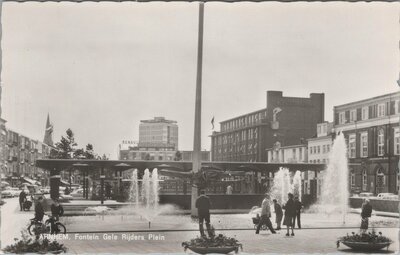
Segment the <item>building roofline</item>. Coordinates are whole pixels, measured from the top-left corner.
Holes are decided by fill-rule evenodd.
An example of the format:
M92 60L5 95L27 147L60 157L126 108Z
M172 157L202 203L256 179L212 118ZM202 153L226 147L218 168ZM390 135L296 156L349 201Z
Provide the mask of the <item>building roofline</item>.
M338 108L340 108L350 106L355 104L359 104L365 102L372 101L378 99L384 98L387 97L391 97L396 95L400 95L400 92L393 92L391 93L390 93L373 97L356 101L340 105L334 106L334 110Z
M257 113L262 111L266 111L267 109L268 108L264 108L259 110L254 111L244 114L240 115L236 117L232 118L219 122L220 124L236 119L252 114Z
M331 138L332 140L333 132L332 134L324 136L318 137L308 138L307 141L311 141L320 140L328 138Z
M177 124L177 121L173 120L169 120L164 118L165 117L155 117L152 119L144 120L140 120L140 123L164 123L173 124Z

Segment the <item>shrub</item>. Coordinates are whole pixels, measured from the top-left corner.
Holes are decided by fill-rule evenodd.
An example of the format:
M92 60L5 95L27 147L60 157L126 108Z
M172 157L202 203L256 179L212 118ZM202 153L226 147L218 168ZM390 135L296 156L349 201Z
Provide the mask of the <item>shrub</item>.
M215 235L215 230L212 226L211 231L212 233L210 237L198 237L182 243L182 247L183 245L185 252L189 246L196 247L202 247L206 248L211 247L236 247L235 252L238 252L239 246L242 250L242 245L236 238L228 237L222 234Z
M58 252L58 253L67 251L67 249L64 245L59 243L56 241L51 242L48 238L38 239L34 239L28 234L26 230L20 232L23 239L19 240L18 238L13 239L16 241L14 244L6 246L3 250L4 252L9 253L21 254L22 253L39 253Z
M378 235L374 229L372 229L372 232L358 234L352 231L352 235L346 234L348 235L339 238L337 242L337 247L339 247L340 243L341 242L345 241L352 242L357 242L376 243L382 243L393 242L389 238L382 235L382 232L378 232Z

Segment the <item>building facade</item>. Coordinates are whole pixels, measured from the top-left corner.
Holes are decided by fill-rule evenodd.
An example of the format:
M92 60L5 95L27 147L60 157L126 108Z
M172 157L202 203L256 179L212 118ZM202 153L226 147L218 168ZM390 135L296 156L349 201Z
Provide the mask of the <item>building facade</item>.
M348 145L348 154L350 169L350 188L353 193L364 192L371 192L375 194L385 192L398 193L400 182L400 176L398 164L400 153L400 129L399 125L400 107L400 93L398 92L371 98L334 107L335 125L335 132L343 131Z
M40 183L44 186L48 185L48 177L45 171L35 166L36 159L49 158L51 147L48 145L37 140L30 138L10 129L7 129L5 152L6 163L3 171L4 179L13 186L19 185L24 177Z
M137 142L133 141L126 141L128 140L122 142L119 146L119 154L118 158L121 160L144 160L167 161L171 161L175 160L176 154L175 146L173 145L160 144L152 143L152 145L146 143L150 146L145 146L146 144L141 144Z
M176 121L171 120L167 120L163 117L155 117L154 119L148 120L141 120L139 127L139 147L150 147L148 148L154 147L158 148L159 147L172 147L176 150L178 150L178 126Z
M266 149L276 146L281 147L303 143L306 139L313 136L315 132L315 126L319 123L324 121L324 94L311 93L309 98L289 97L284 97L282 91L267 91L267 99L266 108L230 119L220 122L220 132L214 132L211 136L211 145L212 161L235 161L266 162L268 161Z
M139 142L127 140L122 142L119 146L119 159L124 160L144 160L167 161L174 161L178 150L178 126L176 121L171 120L167 120L163 117L155 117L154 119L148 120L141 120L139 126Z
M282 147L275 147L267 149L268 159L267 163L268 162L273 163L277 162L282 163L307 163L308 161L307 145L305 144L300 144L298 145L294 145Z
M325 122L317 124L317 136L307 139L308 147L308 163L329 163L329 157L333 142L334 135L333 128L333 123Z

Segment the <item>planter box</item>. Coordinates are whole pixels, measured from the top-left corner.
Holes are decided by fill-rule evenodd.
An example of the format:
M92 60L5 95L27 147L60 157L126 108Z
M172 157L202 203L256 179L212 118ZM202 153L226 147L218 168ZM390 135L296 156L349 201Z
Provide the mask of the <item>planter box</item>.
M349 247L354 250L365 251L376 251L384 248L389 246L392 243L390 242L371 243L367 242L357 242L345 241L341 241L343 244Z
M227 254L233 251L235 251L239 249L239 247L237 246L218 247L204 247L188 246L187 248L199 254L217 253L222 254Z

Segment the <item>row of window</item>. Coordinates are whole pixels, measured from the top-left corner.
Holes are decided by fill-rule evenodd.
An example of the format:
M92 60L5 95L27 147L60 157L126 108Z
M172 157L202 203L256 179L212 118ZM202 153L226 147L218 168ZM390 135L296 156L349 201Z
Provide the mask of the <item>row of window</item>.
M319 160L321 159L317 159L313 160L309 160L309 163L316 163L314 164L321 163L328 164L329 163L329 159L325 159Z
M223 148L218 148L214 147L214 153L218 152L219 153L235 152L244 153L246 152L246 148L247 148L247 152L252 152L256 153L256 150L258 146L257 142L256 144L255 142L254 145L251 143L250 142L247 146L243 145L229 146L229 148L226 147L222 149Z
M258 137L258 133L257 128L251 129L253 128L245 130L244 130L230 134L219 136L213 139L214 146L216 146L224 144L229 144L237 142L239 142L251 139L257 139Z
M353 122L361 120L365 120L374 118L378 117L383 117L390 114L396 114L400 113L400 105L399 100L395 100L394 103L394 107L391 113L390 110L390 106L389 102L385 103L376 104L371 106L366 106L358 109L354 109L349 111L349 118L346 118L346 113L345 111L341 112L339 112L339 123L337 124L344 124L349 122ZM361 116L357 117L357 110L361 111L360 112Z
M377 152L378 156L384 156L385 152L385 134L383 128L382 128L378 130L377 148ZM363 132L361 133L360 134L360 157L368 157L368 132ZM348 145L348 152L349 158L356 158L356 134L349 134ZM394 154L396 155L400 155L400 128L396 127L395 129L394 127Z
M279 160L279 152L281 155L281 159L282 161L286 161L285 158L285 151L286 150L282 149L278 151L271 151L271 155L270 153L271 158L270 161ZM303 160L303 148L299 147L298 150L295 148L292 149L291 154L291 159L296 160L297 160L297 155L298 153L298 158L300 161Z
M376 173L376 184L377 188L382 187L385 185L386 185L386 177L381 168ZM368 179L367 170L364 169L362 172L362 189L363 191L367 191ZM350 184L353 188L354 187L356 186L355 177L356 176L354 172L355 171L351 171L350 176ZM398 172L397 177L397 189L399 189L400 174Z
M266 111L264 112L258 112L260 113L251 114L247 116L240 117L236 119L231 120L225 123L221 124L221 131L233 130L234 129L240 128L259 123L261 120L262 119L266 118Z
M330 145L328 144L326 145L310 146L309 148L310 154L319 154L321 153L321 149L322 147L322 152L323 154L331 152L330 151Z

